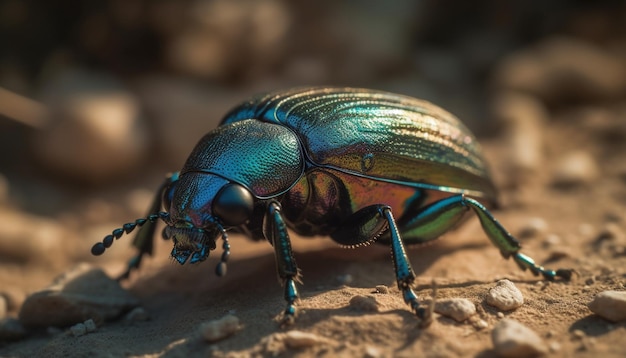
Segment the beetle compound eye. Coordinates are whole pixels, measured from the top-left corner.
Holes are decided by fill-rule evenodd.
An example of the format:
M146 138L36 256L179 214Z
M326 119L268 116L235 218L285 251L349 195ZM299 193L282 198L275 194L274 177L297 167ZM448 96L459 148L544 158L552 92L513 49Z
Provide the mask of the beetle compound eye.
M237 184L228 184L219 191L213 201L213 205L212 209L213 213L222 220L224 224L232 226L240 225L246 222L252 214L253 208L253 198L250 192L245 188Z

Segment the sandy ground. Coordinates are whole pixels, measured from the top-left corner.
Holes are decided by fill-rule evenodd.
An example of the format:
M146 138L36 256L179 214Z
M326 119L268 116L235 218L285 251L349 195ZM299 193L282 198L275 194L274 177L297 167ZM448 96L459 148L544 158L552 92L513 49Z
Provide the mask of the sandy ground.
M486 329L438 315L430 327L421 330L405 305L395 285L389 251L380 245L351 250L339 249L330 240L294 238L297 261L303 273L300 313L294 326L281 330L275 319L283 308L282 291L276 279L273 255L269 245L234 236L228 275L222 279L214 276L215 255L206 263L193 266L180 266L169 261L170 243L158 240L155 257L147 260L143 268L122 285L138 298L150 317L147 321L128 322L122 319L104 323L94 332L76 338L64 330L50 330L33 334L22 340L0 345L0 357L47 356L161 356L165 357L208 356L244 357L249 356L321 356L414 357L495 356L491 335L492 328L504 317L514 319L535 331L549 348L548 356L563 357L625 356L626 323L611 323L593 314L586 306L597 293L606 290L623 290L626 283L626 256L616 248L623 244L624 210L626 168L619 153L623 153L624 144L594 135L579 124L556 121L546 129L546 168L518 188L502 189L504 207L494 214L514 234L520 233L536 218L542 218L548 226L522 240L525 252L542 264L554 268L573 268L580 274L569 282L547 282L519 269L512 261L505 260L486 238L475 217L431 245L409 251L410 259L418 276L416 291L421 299L429 299L433 279L438 287L438 298L467 298L476 305L478 317L488 323ZM93 259L88 252L91 243L78 238L73 248L61 251L71 258L56 260L55 268L31 262L1 264L0 281L19 294L42 289L54 277L76 263L78 257L102 267L111 275L119 274L132 251L121 241L105 256ZM573 149L587 151L598 159L599 174L591 183L560 187L551 184L553 163ZM525 303L517 309L502 313L485 302L486 293L501 278L509 278L522 291ZM220 318L229 313L237 315L242 328L231 336L215 343L207 343L199 335L199 326L204 322ZM510 173L506 171L506 139L482 140L498 184L510 182ZM290 348L279 337L290 329L315 334L319 342L301 348ZM368 306L349 304L354 296L371 296L377 304L374 311ZM376 285L387 285L390 289L389 294L376 293ZM597 241L612 226L614 235L607 240ZM9 316L16 316L20 302L9 311Z

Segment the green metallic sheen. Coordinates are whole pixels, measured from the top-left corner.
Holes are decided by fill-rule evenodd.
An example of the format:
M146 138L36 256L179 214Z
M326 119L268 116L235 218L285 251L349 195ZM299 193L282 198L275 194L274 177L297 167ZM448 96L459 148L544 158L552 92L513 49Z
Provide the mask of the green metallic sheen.
M458 119L448 112L428 102L405 96L379 91L349 88L313 88L276 92L258 97L234 109L223 121L223 125L251 118L283 125L297 132L309 160L317 166L336 169L353 175L427 189L433 189L483 198L492 204L496 199L496 192L476 138Z

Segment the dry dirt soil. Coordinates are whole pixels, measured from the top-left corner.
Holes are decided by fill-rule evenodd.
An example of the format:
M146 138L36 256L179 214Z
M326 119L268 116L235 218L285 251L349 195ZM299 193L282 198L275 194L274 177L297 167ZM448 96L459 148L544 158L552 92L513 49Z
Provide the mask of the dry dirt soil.
M298 263L303 273L299 316L293 326L281 329L275 319L284 306L270 245L235 236L231 239L232 255L226 278L217 278L214 273L217 254L201 265L179 266L168 259L171 243L158 240L155 256L146 261L143 268L122 285L139 299L150 320L130 322L120 319L104 323L94 332L76 338L65 329L36 332L21 340L0 344L0 357L77 356L110 357L126 356L155 357L221 356L368 357L488 357L495 356L491 334L495 325L505 317L519 321L540 335L553 357L620 357L626 355L626 323L612 323L593 314L587 307L597 293L607 290L623 290L626 285L626 259L623 233L626 220L626 163L623 156L626 148L623 124L573 120L555 120L543 128L545 148L540 169L528 174L521 183L511 177L520 174L507 167L508 140L498 137L481 140L502 196L502 208L493 213L513 234L520 235L525 252L547 268L573 268L579 273L569 282L549 282L522 271L510 260L505 260L488 240L473 215L462 226L428 246L410 250L409 257L417 274L416 291L422 301L430 297L433 280L438 287L437 298L467 298L477 306L477 316L489 325L483 328L437 315L429 328L421 329L403 301L395 285L389 249L380 245L350 250L336 247L328 238L293 238ZM63 250L56 250L50 264L36 260L8 261L0 264L0 281L15 297L8 316L16 316L24 296L46 286L56 276L82 260L101 267L112 276L122 272L125 260L134 254L127 245L130 240L117 242L108 256L93 258L89 253L90 242L82 238L69 239ZM524 304L513 311L502 312L486 303L485 297L496 281L509 278L523 292ZM573 151L585 152L595 159L595 174L584 173L568 185L554 183L560 160ZM198 334L201 323L220 318L229 313L237 315L242 329L217 343L206 343ZM280 335L291 330L316 334L318 341L300 348L286 346ZM354 296L371 296L378 307L349 304ZM538 218L547 224L529 235L522 235ZM112 223L110 228L98 224L102 236L121 223ZM376 293L376 285L388 285L389 293Z

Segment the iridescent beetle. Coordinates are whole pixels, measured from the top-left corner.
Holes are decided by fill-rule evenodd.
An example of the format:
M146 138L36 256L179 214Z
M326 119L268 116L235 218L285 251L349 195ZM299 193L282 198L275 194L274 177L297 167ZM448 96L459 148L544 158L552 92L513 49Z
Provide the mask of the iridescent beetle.
M244 102L229 113L220 126L203 137L190 155L181 171L168 177L158 191L148 217L125 225L91 248L94 255L101 255L114 240L142 225L133 243L139 250L122 277L139 267L143 255L152 253L154 232L158 218L167 223L162 236L173 241L172 257L181 264L203 262L216 247L216 241L221 235L223 252L215 273L223 277L230 252L227 230L241 232L256 240L266 239L274 247L278 274L284 286L287 307L284 312L284 323L292 323L295 316L298 293L299 271L292 251L288 228L303 236L326 235L345 247L357 247L377 241L391 246L397 283L405 301L426 325L430 320L430 312L420 305L412 287L415 277L403 245L420 244L435 239L456 225L470 208L476 213L486 234L505 258L512 257L519 266L551 280L557 277L569 279L574 271L565 269L551 270L539 266L529 257L520 252L520 244L479 201L489 205L495 204L496 193L475 137L453 115L425 101L380 91L346 88L305 88L271 93Z

